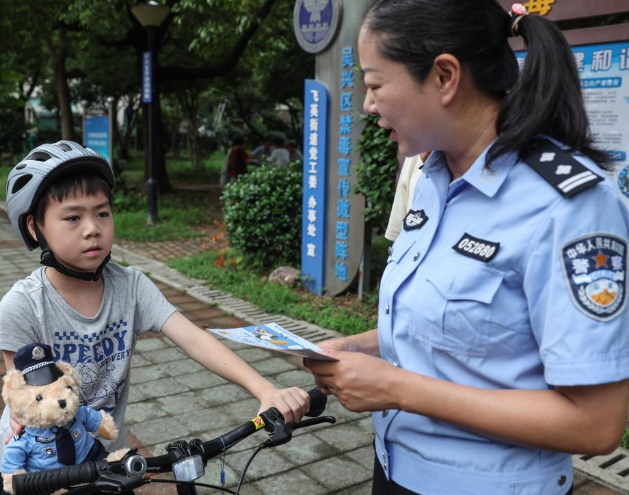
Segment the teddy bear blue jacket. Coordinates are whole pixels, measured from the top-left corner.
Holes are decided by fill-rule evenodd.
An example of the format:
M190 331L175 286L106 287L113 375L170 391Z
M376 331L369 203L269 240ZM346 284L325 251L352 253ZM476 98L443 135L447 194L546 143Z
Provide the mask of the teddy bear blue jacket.
M66 467L58 461L55 437L58 427L44 428L26 427L19 437L15 435L6 448L0 469L1 473L10 474L20 469L30 472ZM74 418L65 426L69 431L74 443L76 455L76 463L80 464L84 461L96 441L88 432L96 432L101 424L102 417L99 411L80 405Z

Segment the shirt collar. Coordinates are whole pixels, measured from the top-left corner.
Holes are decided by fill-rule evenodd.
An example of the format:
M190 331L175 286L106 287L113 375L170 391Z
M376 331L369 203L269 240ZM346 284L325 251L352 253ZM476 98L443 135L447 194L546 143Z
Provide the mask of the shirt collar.
M515 151L502 154L493 160L489 167L486 166L485 162L488 151L494 145L493 141L479 156L465 174L460 179L466 182L477 189L488 197L493 197L498 191L506 179L509 173L518 160L518 155ZM428 175L444 169L449 173L444 155L439 151L431 153L424 167L424 172Z

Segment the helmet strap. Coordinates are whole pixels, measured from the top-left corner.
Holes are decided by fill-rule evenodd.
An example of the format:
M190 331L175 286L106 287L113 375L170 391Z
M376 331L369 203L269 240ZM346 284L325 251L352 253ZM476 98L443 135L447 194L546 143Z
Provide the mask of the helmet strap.
M97 281L101 278L104 267L111 260L111 251L106 257L96 270L95 272L83 272L70 269L59 262L50 248L43 234L35 222L34 223L34 229L37 241L42 250L40 261L41 264L47 267L50 267L67 276L84 281Z

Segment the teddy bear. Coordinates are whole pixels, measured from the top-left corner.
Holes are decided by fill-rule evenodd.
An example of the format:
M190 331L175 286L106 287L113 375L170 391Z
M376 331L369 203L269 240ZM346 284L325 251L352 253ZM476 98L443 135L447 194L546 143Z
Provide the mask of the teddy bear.
M106 439L117 439L118 430L111 415L103 411L96 411L80 404L78 391L81 383L78 373L66 362L54 361L50 346L38 343L25 346L16 351L13 361L16 368L5 374L2 396L11 413L12 418L25 427L21 434L12 437L6 448L0 469L3 478L4 490L8 493L13 493L12 480L15 474L49 469L105 459L109 461L120 460L128 450L123 449L108 455L101 442L87 432L93 432Z

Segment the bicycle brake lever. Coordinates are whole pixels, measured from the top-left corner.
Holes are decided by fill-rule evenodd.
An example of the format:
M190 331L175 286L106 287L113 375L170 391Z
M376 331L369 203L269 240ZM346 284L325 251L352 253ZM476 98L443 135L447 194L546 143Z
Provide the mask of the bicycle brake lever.
M263 448L281 445L290 441L292 437L292 426L286 424L282 416L277 409L271 407L270 409L260 414L260 416L263 420L265 424L265 428L269 433L269 438L263 444Z
M331 416L327 416L312 418L300 421L296 423L286 424L281 415L275 408L271 409L260 415L265 423L265 429L270 432L269 437L263 444L263 448L267 448L281 445L290 441L292 437L292 432L297 429L324 423L334 424L337 419Z
M323 416L319 417L306 419L290 425L293 431L301 428L308 427L323 423L328 423L332 424L336 423L336 418L331 416Z
M90 486L90 493L102 491L117 493L124 493L139 487L146 483L147 481L140 477L129 477L109 472L105 472L100 475L99 479L93 482Z

